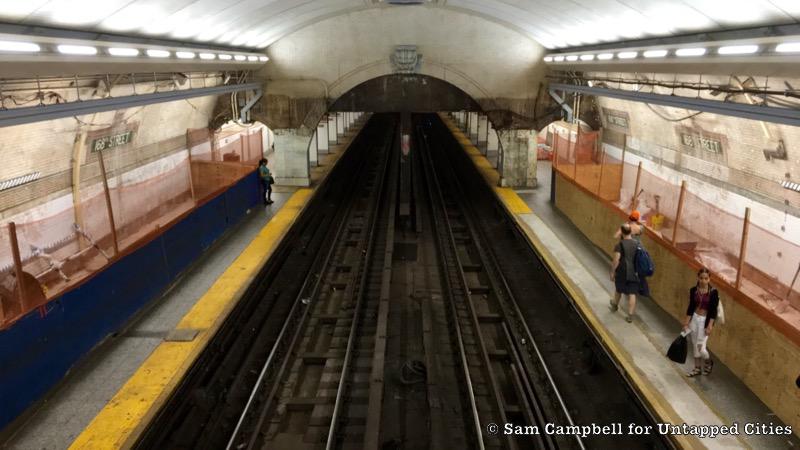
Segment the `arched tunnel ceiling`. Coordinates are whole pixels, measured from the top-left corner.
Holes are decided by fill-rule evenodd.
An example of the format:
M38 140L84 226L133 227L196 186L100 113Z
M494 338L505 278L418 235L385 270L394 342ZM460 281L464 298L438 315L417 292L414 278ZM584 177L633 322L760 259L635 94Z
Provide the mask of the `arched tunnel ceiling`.
M40 25L132 35L166 38L199 43L204 42L241 47L264 48L287 34L326 18L359 10L378 7L411 8L423 6L391 6L386 3L400 0L18 0L2 0L0 4L0 22L24 25ZM548 48L558 48L701 31L715 31L761 25L800 23L800 0L468 0L419 0L429 7L447 8L474 14L517 30Z

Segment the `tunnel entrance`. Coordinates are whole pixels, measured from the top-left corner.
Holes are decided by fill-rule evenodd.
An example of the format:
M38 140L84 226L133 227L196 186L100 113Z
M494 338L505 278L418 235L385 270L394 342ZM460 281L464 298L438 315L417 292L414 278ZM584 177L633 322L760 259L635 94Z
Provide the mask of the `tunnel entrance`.
M427 112L468 110L473 111L481 111L480 106L465 92L453 85L443 80L426 75L414 74L393 74L375 78L359 84L336 100L330 109L332 111L367 111L378 112Z

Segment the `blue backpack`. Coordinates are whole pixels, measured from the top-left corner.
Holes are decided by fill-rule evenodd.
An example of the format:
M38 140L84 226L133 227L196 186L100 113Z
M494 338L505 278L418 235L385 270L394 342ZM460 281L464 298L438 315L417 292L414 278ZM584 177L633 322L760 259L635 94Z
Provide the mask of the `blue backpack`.
M636 252L634 258L634 264L636 273L640 276L647 277L654 275L655 268L654 263L648 252L644 248L639 242L638 242Z

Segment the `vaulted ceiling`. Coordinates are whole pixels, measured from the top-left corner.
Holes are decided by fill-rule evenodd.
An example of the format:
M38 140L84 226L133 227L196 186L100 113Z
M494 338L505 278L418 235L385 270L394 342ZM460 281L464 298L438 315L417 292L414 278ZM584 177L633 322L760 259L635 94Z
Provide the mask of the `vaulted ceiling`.
M428 7L448 8L477 15L515 29L548 48L558 48L701 31L714 31L752 26L800 23L800 0L416 0L427 6L393 6L386 3L402 3L410 0L0 0L0 22L27 25L44 25L138 36L148 36L200 43L204 42L240 47L264 48L289 33L329 17L368 8L383 7L401 8Z

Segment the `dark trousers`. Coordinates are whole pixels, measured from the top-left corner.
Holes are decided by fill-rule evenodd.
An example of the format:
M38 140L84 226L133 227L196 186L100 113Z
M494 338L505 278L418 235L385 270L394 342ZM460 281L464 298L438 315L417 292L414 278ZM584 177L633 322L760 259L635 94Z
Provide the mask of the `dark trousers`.
M268 181L264 179L260 179L261 186L262 192L261 197L262 195L262 200L265 204L268 200L271 201L271 194L272 190L271 188L271 184L267 182Z

